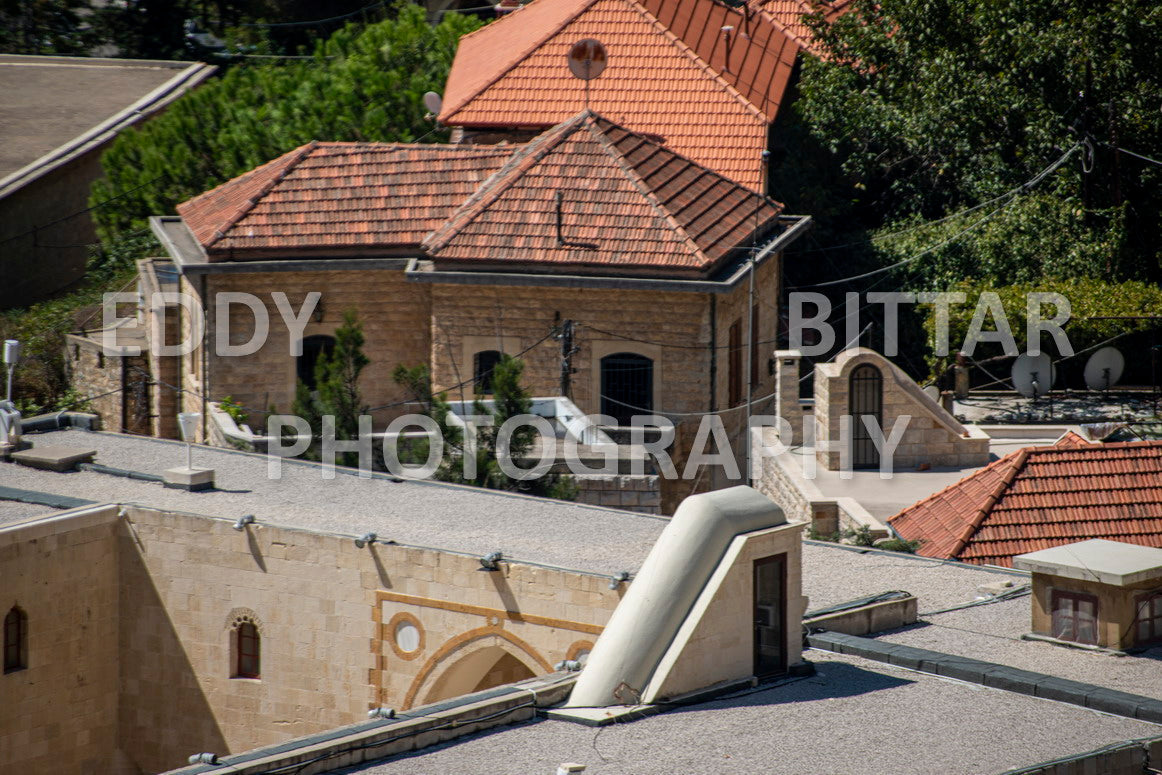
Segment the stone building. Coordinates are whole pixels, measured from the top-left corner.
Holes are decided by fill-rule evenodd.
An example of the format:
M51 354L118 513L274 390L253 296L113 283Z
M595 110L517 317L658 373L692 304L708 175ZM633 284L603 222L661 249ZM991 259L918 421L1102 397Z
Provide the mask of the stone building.
M250 410L256 425L270 406L289 411L298 378L310 379L316 354L328 346L345 310L354 308L363 324L370 363L361 381L378 429L409 409L410 395L390 378L396 365L429 364L436 388L470 400L499 352L523 358L525 386L535 395L564 395L589 415L608 415L610 425L625 426L634 413L674 417L677 427L673 456L680 472L695 431L687 416L740 406L749 381L755 397L772 393L774 379L759 353L776 338L781 252L810 226L810 218L781 215L781 206L639 135L586 110L522 146L426 146L312 143L179 206L179 217L154 217L153 226L169 252L188 305L179 312L184 340L197 316L207 323L178 370L183 409L209 415L207 404L229 396ZM255 310L241 303L224 304L230 292L257 294L270 330L258 348L242 356L225 353L221 344L243 347L259 332ZM671 511L691 487L680 483L663 483L663 510ZM552 336L568 321L576 334L563 371L562 343ZM742 412L731 412L726 426L738 440ZM748 279L753 256L755 294L752 305ZM283 323L301 314L297 331Z

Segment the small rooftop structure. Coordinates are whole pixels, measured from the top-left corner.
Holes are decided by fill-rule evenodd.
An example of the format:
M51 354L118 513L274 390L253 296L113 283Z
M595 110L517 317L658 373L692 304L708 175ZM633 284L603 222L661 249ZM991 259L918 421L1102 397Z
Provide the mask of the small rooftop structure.
M1092 539L1024 554L1013 558L1014 567L1031 572L1033 591L1032 620L1033 637L1045 637L1055 640L1118 649L1149 646L1162 640L1162 596L1159 592L1159 580L1162 576L1162 549L1100 539Z
M1079 444L1080 437L1073 434L1054 446L1026 447L1008 455L891 517L888 524L904 539L921 541L919 554L982 564L1011 565L1015 556L1091 538L1102 538L1162 548L1162 442L1152 441L1103 444Z

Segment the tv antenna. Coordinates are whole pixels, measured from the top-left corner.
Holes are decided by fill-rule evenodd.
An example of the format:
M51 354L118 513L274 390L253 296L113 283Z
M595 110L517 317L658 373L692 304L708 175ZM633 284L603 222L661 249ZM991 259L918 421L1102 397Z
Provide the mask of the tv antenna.
M589 110L589 82L600 76L605 70L607 63L607 53L603 43L590 37L574 43L567 55L568 66L573 76L583 81L585 85L585 109Z
M1087 386L1090 390L1103 391L1107 390L1118 382L1123 373L1125 364L1124 358L1118 349L1110 345L1097 350L1088 360L1084 370L1084 378Z
M1026 353L1018 356L1013 364L1011 374L1013 384L1018 393L1028 398L1037 398L1047 394L1050 390L1055 378L1055 369L1048 354L1042 353L1036 357Z

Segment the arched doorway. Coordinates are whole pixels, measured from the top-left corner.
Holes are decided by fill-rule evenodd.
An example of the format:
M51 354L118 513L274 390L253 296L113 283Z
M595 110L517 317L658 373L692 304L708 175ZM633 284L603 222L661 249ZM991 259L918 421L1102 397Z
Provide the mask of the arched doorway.
M601 357L601 413L615 418L619 426L629 426L633 415L651 414L653 402L653 359L634 353L622 352Z
M492 645L472 652L460 658L446 669L435 682L423 698L423 703L427 704L535 677L533 669L507 650L498 645Z
M880 464L880 454L863 418L868 417L874 418L876 424L882 431L882 375L879 369L869 363L856 367L851 373L849 387L849 413L852 419L852 468L878 468Z

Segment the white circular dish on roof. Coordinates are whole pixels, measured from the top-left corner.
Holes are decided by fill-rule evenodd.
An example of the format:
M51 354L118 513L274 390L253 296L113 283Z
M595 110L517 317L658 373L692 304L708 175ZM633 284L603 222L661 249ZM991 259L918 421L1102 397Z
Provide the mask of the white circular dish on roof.
M1055 375L1055 369L1049 356L1045 353L1035 356L1024 353L1017 357L1012 366L1012 381L1017 392L1026 397L1039 397L1048 393L1054 381Z
M572 46L567 56L569 69L576 78L586 81L595 79L601 75L607 64L607 53L603 43L590 37L579 41Z
M1125 360L1119 350L1111 346L1105 346L1093 353L1087 362L1084 371L1084 377L1087 387L1092 390L1107 390L1118 382L1124 372Z
M928 385L921 390L933 401L939 402L940 398L940 389L935 385Z
M441 95L433 91L428 91L423 96L423 102L427 110L434 115L438 115L442 107L442 99Z

